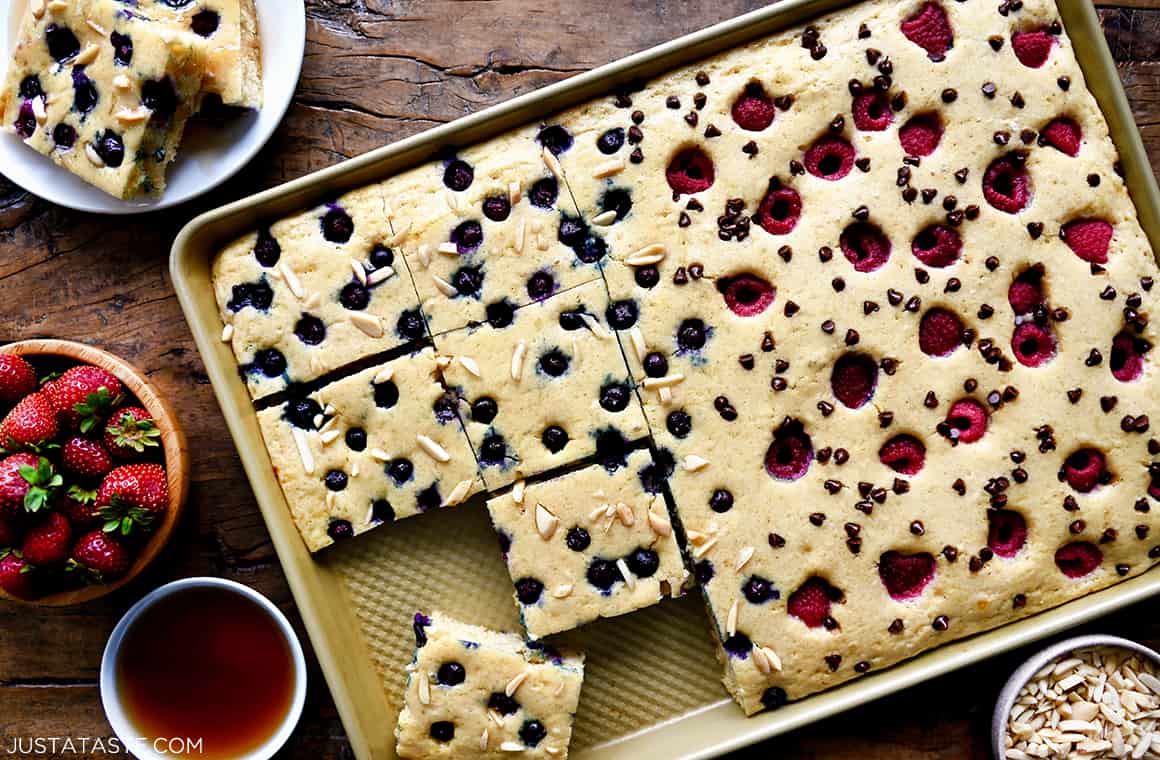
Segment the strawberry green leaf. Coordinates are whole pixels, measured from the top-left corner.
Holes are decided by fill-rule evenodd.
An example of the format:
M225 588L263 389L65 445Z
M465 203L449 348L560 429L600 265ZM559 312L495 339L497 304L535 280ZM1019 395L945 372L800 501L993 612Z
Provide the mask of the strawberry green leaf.
M123 396L119 394L115 397L111 395L107 387L101 386L96 392L88 394L85 401L74 405L73 411L77 413L80 420L80 431L87 434L104 421L110 411L122 402Z
M78 485L73 485L68 489L67 494L70 498L77 502L84 504L90 504L95 501L97 492L94 488L93 490L85 489Z

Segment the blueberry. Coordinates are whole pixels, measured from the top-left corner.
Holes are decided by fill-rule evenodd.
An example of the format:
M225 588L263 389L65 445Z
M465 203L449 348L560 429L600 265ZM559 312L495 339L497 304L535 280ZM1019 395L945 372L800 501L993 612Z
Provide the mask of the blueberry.
M502 463L506 457L507 449L506 443L502 435L496 434L491 434L482 441L479 454L481 459L484 463L493 465Z
M619 127L607 130L597 138L597 146L599 151L606 155L611 155L620 150L625 141L625 133L624 129Z
M565 215L561 220L558 231L558 241L571 248L575 248L581 245L588 233L588 229L581 220L574 218Z
M711 581L715 574L714 567L709 559L703 559L694 564L694 576L699 584L704 585Z
M762 604L770 600L779 598L780 594L769 580L758 576L751 576L742 586L742 591L747 600L753 604Z
M598 460L607 470L612 471L626 464L628 451L628 443L619 432L613 428L607 428L597 434L596 443L596 451Z
M345 434L344 439L347 447L353 451L358 452L365 450L368 441L366 432L363 428L351 427Z
M38 76L34 74L30 74L22 79L19 85L19 92L21 97L25 99L31 99L40 96L44 94L40 80Z
M514 320L515 312L515 307L506 299L489 304L486 308L486 317L487 321L493 328L500 329L511 325Z
M688 413L682 410L674 410L667 415L666 420L666 428L675 438L682 439L690 434L692 426L692 418Z
M31 101L26 100L21 105L14 127L19 137L23 139L29 139L34 135L38 125Z
M376 244L370 253L369 257L369 261L372 267L376 270L393 265L395 258L394 251L390 248L380 244Z
M181 8L190 4L194 0L161 0L170 7L177 9Z
M529 277L527 283L527 292L530 298L537 301L545 299L555 290L556 284L552 275L550 272L541 270Z
M559 453L569 443L569 437L566 431L561 427L553 424L544 430L541 437L541 441L551 454Z
M275 266L280 258L281 252L280 244L273 237L269 228L259 229L253 251L255 257L260 265L267 268Z
M286 359L282 353L276 349L269 348L258 351L255 356L255 363L265 376L273 378L280 376L286 371L287 365Z
M410 460L404 458L400 458L389 462L386 468L386 473L396 484L401 486L413 477L414 467Z
M648 578L654 575L659 568L660 560L659 556L656 551L650 549L638 548L628 555L625 561L631 571L639 578Z
M456 159L449 162L446 167L444 172L443 179L445 186L455 191L464 191L472 184L474 176L474 171L472 167L464 161L459 159Z
M418 309L403 311L400 316L396 326L396 331L399 336L407 340L416 340L422 338L426 333L424 320Z
M558 181L553 177L544 177L533 184L528 193L528 197L531 204L536 207L544 209L549 209L555 206L559 194Z
M578 526L574 526L568 531L565 537L565 542L568 548L573 551L580 552L588 548L591 542L590 535L587 530Z
M77 137L77 132L71 125L64 123L59 123L53 130L53 139L56 146L63 150L70 150L75 144Z
M167 77L160 80L150 80L143 83L141 89L141 103L153 112L151 118L161 123L166 123L175 113L178 107L179 101L178 95L172 81Z
M531 605L537 603L541 596L543 591L543 583L535 578L525 577L515 581L515 586L517 598L522 605Z
M532 748L537 746L547 735L547 730L541 722L536 720L528 720L524 722L519 730L518 735L527 747Z
M655 378L663 377L668 371L668 362L665 356L658 352L650 352L645 357L643 361L643 366L647 376Z
M325 475L324 480L326 487L331 491L337 492L345 489L348 483L348 476L342 470L331 470Z
M631 298L614 302L606 309L606 319L615 330L627 330L634 326L639 316L639 310L637 304Z
M541 357L538 364L540 370L545 374L551 377L559 377L568 371L570 360L568 356L558 349L552 349Z
M424 629L431 624L431 619L421 613L416 613L414 617L413 628L416 640L417 647L422 648L427 644L427 637Z
M494 222L501 222L505 220L510 216L511 206L509 199L505 196L492 196L484 200L482 210L485 217Z
M266 311L271 306L274 296L273 291L264 278L256 282L233 285L231 292L231 299L227 303L227 309L235 313L247 307L262 311Z
M349 521L341 519L335 519L330 521L327 531L329 537L336 541L343 539L352 537L354 534L353 527Z
M397 403L400 395L397 385L391 380L384 380L386 381L372 384L374 400L377 407L387 409L394 407Z
M354 222L347 212L337 205L332 205L323 216L320 222L322 234L327 241L340 244L348 242L353 234L354 230Z
M108 167L119 168L123 162L125 153L124 144L120 135L110 130L106 130L97 134L93 146L95 151Z
M459 255L469 253L477 249L483 241L483 231L479 221L469 220L461 223L450 233L450 241L456 244Z
M296 398L287 402L284 408L284 418L294 426L301 429L310 430L316 429L315 418L323 413L323 409L315 400L308 398Z
M474 401L471 406L471 417L474 422L478 422L482 424L490 424L494 419L498 412L498 407L497 403L493 398L487 397L483 397Z
M709 500L709 505L712 510L717 513L724 513L729 511L734 505L734 498L732 492L723 488L719 488L714 491Z
M484 276L482 271L478 268L465 266L460 268L454 272L451 278L451 283L456 289L460 296L478 296L480 290L482 286Z
M420 513L441 507L443 501L436 483L433 483L418 493L417 498L417 509Z
M327 331L325 326L321 319L312 315L303 315L301 319L296 323L294 330L295 335L305 344L310 345L318 345L325 339Z
M455 661L442 664L437 671L436 676L437 682L442 685L449 686L455 686L463 683L466 676L466 671L463 665Z
M80 45L78 40L71 30L51 23L45 30L46 41L51 56L56 62L61 63L77 55L80 51Z
M677 343L680 349L687 351L700 349L704 346L707 338L707 329L705 325L700 319L692 318L683 321L677 331Z
M675 467L675 461L671 453L666 449L660 449L654 453L654 461L642 468L639 475L642 488L648 493L655 494L662 492L665 483L673 474Z
M110 39L114 52L114 61L117 65L126 66L131 64L133 53L133 44L131 39L128 35L124 35L115 31L110 34Z
M602 198L600 203L602 212L615 211L617 221L624 219L631 210L633 204L630 192L622 188L613 188L605 193Z
M660 276L659 269L654 265L641 267L636 269L634 276L635 281L638 286L647 289L653 289L659 282Z
M559 125L551 125L542 128L536 137L536 141L542 146L546 148L554 155L558 156L569 149L573 143L573 139L569 132L563 127Z
M361 311L370 304L370 289L365 285L360 282L350 282L343 286L339 294L339 302L343 308L352 311Z
M600 406L607 411L612 412L620 412L627 408L631 397L631 392L626 384L617 382L611 382L601 387L599 400Z
M577 308L565 311L560 314L558 320L560 327L566 331L574 331L585 326L584 320L581 315L586 313L584 307L577 307Z
M585 238L576 252L578 258L584 263L595 263L604 258L607 254L607 244L600 236L593 234L589 234Z
M191 22L191 28L194 33L203 37L208 37L218 30L220 22L219 14L211 10L203 10L192 17Z
M497 538L502 554L506 557L511 547L512 538L509 534L502 530L497 530Z
M586 575L588 582L598 589L605 592L609 591L616 582L624 580L622 573L614 561L598 558L594 558L589 566Z
M82 114L87 114L95 108L99 99L99 95L95 84L84 72L85 66L76 66L72 73L74 96L73 109Z
M374 521L385 523L394 521L396 516L393 508L389 501L385 499L378 499L373 502L372 507L372 517Z
M447 424L457 419L458 401L454 395L447 393L442 396L433 403L433 410L436 421L442 424Z
M436 741L444 743L452 741L455 734L455 724L449 721L437 721L432 723L429 729L429 736Z
M752 642L746 634L738 632L723 641L723 648L732 656L741 657L746 655L752 650Z
M504 716L512 715L520 709L520 705L511 697L502 692L493 692L489 698L488 705L489 710L493 710Z
M765 708L770 709L776 709L785 705L788 701L788 697L785 691L779 687L769 687L763 693L760 701Z

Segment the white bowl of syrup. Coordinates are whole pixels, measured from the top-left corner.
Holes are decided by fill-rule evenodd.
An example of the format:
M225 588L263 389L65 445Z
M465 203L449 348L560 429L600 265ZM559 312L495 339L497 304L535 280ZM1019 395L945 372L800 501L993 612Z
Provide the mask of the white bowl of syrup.
M208 760L269 760L285 744L298 722L305 701L306 671L302 648L290 624L278 608L258 592L230 580L206 577L180 580L158 588L135 604L115 627L103 655L100 677L101 701L113 731L128 751L141 760L169 760L186 757Z

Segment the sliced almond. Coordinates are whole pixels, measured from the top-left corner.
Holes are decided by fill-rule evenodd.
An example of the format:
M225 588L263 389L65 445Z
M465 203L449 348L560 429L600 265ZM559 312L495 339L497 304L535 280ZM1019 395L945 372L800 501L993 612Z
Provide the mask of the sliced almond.
M221 335L222 342L227 343L231 342L232 338L234 334L234 325L227 323L223 328Z
M671 523L667 518L660 515L650 509L648 513L648 521L651 529L659 536L666 537L672 535L672 528Z
M736 635L739 613L739 602L735 599L732 604L727 615L726 626L726 632L729 637Z
M659 399L662 405L667 407L671 405L673 401L673 395L671 387L667 386L663 386L657 389Z
M754 646L751 651L752 660L760 673L768 675L772 669L769 662L760 646Z
M619 174L625 170L626 166L623 160L617 159L612 159L596 166L592 174L593 179L604 179Z
M686 471L693 472L697 472L704 469L709 466L710 462L706 459L697 455L689 454L683 460L683 466Z
M375 286L393 277L396 273L393 267L389 266L384 266L369 273L366 277L366 284L369 286Z
M602 212L591 219L591 223L596 226L608 226L614 223L618 217L616 210L610 209L610 210Z
M463 502L469 494L475 482L470 479L466 479L459 482L441 504L441 507L455 506Z
M714 549L718 543L718 539L714 537L697 547L694 552L694 556L698 559L706 555Z
M636 580L635 576L628 567L626 561L622 558L620 558L615 561L617 566L620 571L626 585L630 590L634 589L636 584Z
M617 515L624 525L630 527L635 524L635 517L633 511L629 505L623 502L618 502L615 507L616 509Z
M391 459L391 457L387 452L380 448L375 447L370 450L370 454L371 458L381 463L385 463Z
M309 442L304 431L298 428L292 428L292 435L302 463L304 471L307 475L312 475L315 471L315 465L313 456L310 449Z
M525 220L520 219L516 227L514 241L515 254L519 255L523 253L526 243L527 232Z
M431 701L430 690L430 681L425 671L419 671L416 676L418 697L421 704L425 705L429 705Z
M86 25L98 35L103 37L108 35L105 28L92 18L86 18Z
M361 285L366 286L368 281L367 273L363 264L359 261L352 258L350 261L351 268L356 278L360 283Z
M370 338L381 338L384 334L384 328L379 318L359 312L352 312L349 316L349 321Z
M34 18L39 19L43 17L46 9L45 0L31 0L29 7Z
M69 3L65 0L50 0L47 5L48 9L54 13L66 12L69 8Z
M302 303L304 309L309 310L318 308L321 304L321 294L316 291L307 294Z
M449 298L456 298L459 294L456 287L436 274L432 273L431 278L437 289L444 295Z
M742 548L739 553L737 562L734 569L738 573L751 560L755 552L755 547L751 546L747 546Z
M624 263L630 266L636 267L653 265L658 263L664 259L666 255L666 250L664 245L660 244L651 244L640 249L634 252L624 259Z
M287 286L296 298L302 299L304 294L304 289L300 279L297 274L293 269L286 261L282 261L278 266L278 270Z
M438 245L436 249L437 252L445 255L458 256L459 252L457 244L453 242L445 242Z
M675 373L655 378L650 377L644 379L642 385L648 390L674 386L684 381L685 377L682 373Z
M481 751L485 751L488 749L489 739L489 734L488 729L484 728L481 734L479 743L479 747Z
M523 479L516 481L512 488L511 494L513 502L520 506L523 502L526 485L525 481Z
M590 314L582 312L579 316L589 330L596 336L601 339L611 339L613 335L597 318Z
M522 198L522 191L521 184L517 181L512 181L508 183L508 197L510 205L514 206L518 204Z
M88 43L74 58L72 64L86 66L94 62L97 58L100 50L96 44Z
M410 230L410 223L408 222L400 227L387 241L389 247L396 247L404 242Z
M520 340L518 344L514 348L510 364L510 374L512 379L518 382L521 380L527 347L525 340Z
M464 355L457 355L455 358L465 370L477 378L483 378L478 363L473 359Z
M529 675L529 671L525 669L525 670L518 674L509 681L505 688L505 692L506 696L511 697L515 694L520 687L527 679Z
M341 435L341 431L336 429L331 429L320 435L320 440L323 445L328 445L337 439Z
M31 100L31 106L35 120L39 125L43 125L47 119L47 111L43 97L36 97Z
M636 325L629 332L631 342L638 361L642 362L647 353L647 347L641 331Z
M438 462L443 463L450 461L451 455L438 443L428 436L423 434L417 434L416 441L423 450L430 456Z
M113 82L114 88L121 91L125 91L131 89L132 85L131 79L126 74L119 74L114 77Z
M559 518L546 507L542 504L537 504L535 512L535 522L537 531L544 540L549 540L554 534L559 524Z
M386 366L379 371L374 377L372 381L373 384L381 384L390 381L394 375L394 366Z
M562 168L558 159L546 146L541 150L541 155L544 163L557 180L563 181L563 175Z
M521 742L511 741L506 741L500 744L500 750L504 752L524 752L525 747Z
M149 119L152 111L143 105L133 109L127 108L120 109L113 115L121 124L130 125L143 123Z
M88 142L85 146L84 152L90 163L97 167L104 167L106 166L105 162L97 152L92 144Z
M554 589L552 593L554 598L562 599L568 597L573 591L573 584L561 584Z

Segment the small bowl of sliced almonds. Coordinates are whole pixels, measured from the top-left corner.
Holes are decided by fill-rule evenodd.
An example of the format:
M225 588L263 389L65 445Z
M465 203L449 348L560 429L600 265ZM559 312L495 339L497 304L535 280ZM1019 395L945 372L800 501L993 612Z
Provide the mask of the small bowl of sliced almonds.
M1035 760L1039 758L1132 758L1160 758L1160 653L1138 643L1110 635L1090 635L1063 640L1039 652L1014 672L1001 691L992 720L993 755L1000 760Z

